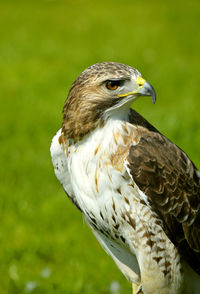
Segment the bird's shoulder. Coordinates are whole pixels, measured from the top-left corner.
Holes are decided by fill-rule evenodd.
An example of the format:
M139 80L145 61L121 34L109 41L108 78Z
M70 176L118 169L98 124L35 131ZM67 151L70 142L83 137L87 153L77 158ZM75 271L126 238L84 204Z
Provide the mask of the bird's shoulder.
M68 158L66 153L67 149L65 145L67 142L62 134L62 130L60 128L53 138L51 144L50 151L55 174L57 178L63 187L64 190L70 199L76 207L80 210L81 210L78 204L77 203L71 183L71 179L70 174L68 168Z
M62 185L66 192L67 193L71 194L71 189L70 178L68 170L67 155L66 157L65 149L62 142L62 138L61 129L59 129L55 136L53 138L51 144L50 151L55 174L57 178Z

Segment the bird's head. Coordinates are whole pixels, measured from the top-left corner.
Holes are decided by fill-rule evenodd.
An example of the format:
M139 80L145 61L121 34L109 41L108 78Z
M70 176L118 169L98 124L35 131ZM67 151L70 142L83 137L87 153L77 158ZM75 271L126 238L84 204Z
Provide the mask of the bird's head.
M140 96L152 96L153 103L155 103L156 97L153 87L141 77L139 71L131 67L120 63L108 62L104 62L93 65L82 72L72 85L65 103L63 110L63 122L62 131L67 138L78 140L98 126L102 126L109 117L128 113L131 104Z

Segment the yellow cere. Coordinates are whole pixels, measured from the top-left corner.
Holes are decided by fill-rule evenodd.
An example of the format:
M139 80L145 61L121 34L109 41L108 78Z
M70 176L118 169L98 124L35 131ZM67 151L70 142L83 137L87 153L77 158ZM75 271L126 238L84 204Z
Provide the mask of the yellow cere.
M141 77L137 77L136 81L138 86L138 89L135 91L127 92L129 93L119 94L116 96L120 97L124 97L134 94L138 93L139 90L142 89L145 83L145 80Z
M142 87L143 89L144 83L145 85L145 80L141 77L137 77L137 81L136 79L137 84L141 90Z

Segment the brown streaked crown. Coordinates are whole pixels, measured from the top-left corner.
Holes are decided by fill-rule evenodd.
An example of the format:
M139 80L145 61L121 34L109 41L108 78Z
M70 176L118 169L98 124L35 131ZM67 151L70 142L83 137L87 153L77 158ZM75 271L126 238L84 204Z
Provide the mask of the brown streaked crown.
M63 109L63 117L62 132L67 138L72 139L76 141L81 139L85 135L96 128L102 126L104 123L102 116L105 110L113 106L117 102L117 98L115 99L109 96L106 96L102 89L102 83L107 80L111 79L130 79L131 75L135 74L135 75L139 74L137 70L129 66L120 63L108 62L104 62L93 65L82 72L74 82L70 90Z

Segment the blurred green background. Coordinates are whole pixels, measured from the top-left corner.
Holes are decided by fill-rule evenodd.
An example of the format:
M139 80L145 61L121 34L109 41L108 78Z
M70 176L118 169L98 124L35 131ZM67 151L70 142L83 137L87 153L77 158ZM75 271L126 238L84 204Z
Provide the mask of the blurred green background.
M200 0L180 1L159 1L103 0L99 1L63 0L52 1L38 0L20 1L8 0L0 2L0 83L1 103L0 112L1 162L0 169L1 175L0 228L0 294L9 293L15 294L32 293L74 293L103 293L131 293L131 286L117 269L110 257L105 254L84 222L81 215L72 205L65 195L53 172L49 151L51 140L56 131L61 127L62 108L70 86L79 73L91 64L103 61L116 61L128 64L140 70L145 78L155 87L157 94L157 102L154 106L148 98L139 99L133 106L168 137L184 150L200 168L200 101L199 97L200 91L199 59L200 45Z

